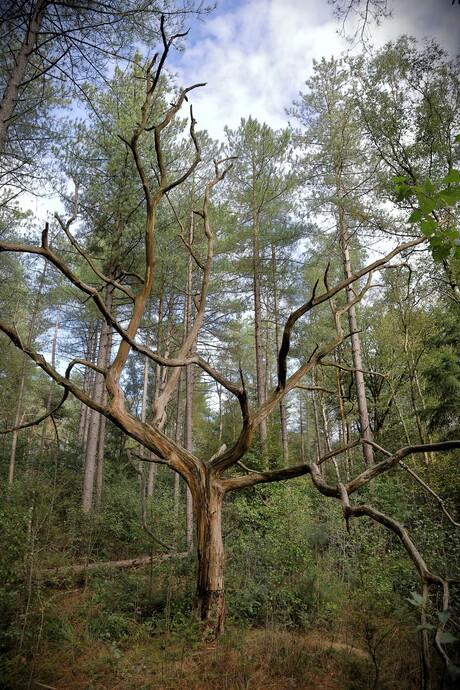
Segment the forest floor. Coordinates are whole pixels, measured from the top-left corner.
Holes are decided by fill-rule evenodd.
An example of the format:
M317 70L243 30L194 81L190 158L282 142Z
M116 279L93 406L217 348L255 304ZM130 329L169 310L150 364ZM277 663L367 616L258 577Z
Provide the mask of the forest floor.
M193 649L184 649L179 641L165 645L161 651L155 644L150 651L146 646L138 644L122 651L115 644L102 644L78 650L72 660L68 658L68 651L47 660L46 668L39 668L42 664L38 664L30 687L58 690L280 690L342 690L346 687L367 687L361 684L353 686L346 684L344 665L361 669L357 676L363 676L363 668L369 667L369 657L365 652L342 643L320 638L314 633L300 635L283 631L254 629L241 634L239 644L227 638L217 644L201 643Z
M185 622L179 627L172 626L162 631L148 631L141 625L133 625L131 633L123 636L110 635L95 637L93 626L98 614L97 605L85 609L85 591L76 589L60 593L54 624L40 635L40 644L33 659L19 658L14 672L17 679L11 686L15 690L229 690L369 690L374 687L376 666L362 639L353 639L342 630L293 631L274 624L250 628L228 623L228 633L216 642L206 643L201 640L196 628ZM409 663L411 652L400 643L404 636L392 639L391 648L397 653L378 655L379 690L407 690L417 686L413 663Z

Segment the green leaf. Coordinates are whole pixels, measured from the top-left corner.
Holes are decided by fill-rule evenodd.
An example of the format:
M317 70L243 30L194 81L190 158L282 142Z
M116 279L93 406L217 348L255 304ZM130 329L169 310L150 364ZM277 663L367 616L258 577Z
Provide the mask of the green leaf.
M432 255L435 262L439 262L448 257L450 253L450 247L445 245L440 244L432 247Z
M440 198L446 203L451 206L455 205L460 199L460 189L458 190L442 190L440 193Z
M429 218L423 221L422 221L420 226L422 232L426 237L430 237L435 231L437 227L437 223L433 219Z
M449 664L447 668L448 674L451 679L455 681L456 680L460 679L460 668L456 666L453 664Z
M422 624L424 625L419 625L416 627L416 631L419 632L423 631L424 630L431 630L436 629L436 626L432 624Z
M421 605L423 603L423 599L421 595L414 591L415 592L411 592L411 597L406 597L406 600L413 605L417 606L417 607Z
M446 239L450 240L452 244L457 244L460 238L460 236L459 232L453 229L450 229L446 230L442 230L442 235L444 239Z
M438 637L439 642L443 644L447 644L454 643L460 640L449 632L442 632Z
M408 220L409 223L418 223L423 217L423 216L422 212L418 209L417 209L412 212L412 213Z
M449 619L451 616L451 610L447 609L443 611L437 611L437 615L440 622L442 623L446 623Z
M420 207L423 213L426 215L430 214L433 210L435 210L438 205L437 201L431 198L421 194L418 197Z
M443 179L442 183L444 184L455 183L459 183L460 181L460 171L455 169L454 169L449 172L449 174Z
M433 194L435 192L435 188L433 184L429 178L427 178L424 183L423 188L426 194L429 195Z

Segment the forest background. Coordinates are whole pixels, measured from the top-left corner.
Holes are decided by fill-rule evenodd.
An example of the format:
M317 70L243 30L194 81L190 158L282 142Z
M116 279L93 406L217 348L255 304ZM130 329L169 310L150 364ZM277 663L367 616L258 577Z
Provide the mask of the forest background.
M295 88L302 92L284 104L258 69L256 53L241 63L237 81L254 96L254 111L230 120L218 139L202 129L199 108L207 113L200 74L182 87L181 63L201 59L200 71L220 73L221 62L200 57L216 46L202 38L188 47L187 28L207 22L224 40L226 31L203 5L120 3L6 2L2 21L1 106L0 351L0 457L2 464L2 686L11 688L286 687L454 687L458 679L458 587L459 319L459 62L440 42L402 36L376 49L369 44L372 22L389 22L387 2L331 3L352 48L339 57L317 59ZM273 127L257 118L257 108L269 96L275 108L286 107L285 122ZM274 2L271 15L283 33L281 6ZM294 53L309 37L300 32L291 37ZM246 18L257 3L241 3ZM38 218L45 198L51 215Z

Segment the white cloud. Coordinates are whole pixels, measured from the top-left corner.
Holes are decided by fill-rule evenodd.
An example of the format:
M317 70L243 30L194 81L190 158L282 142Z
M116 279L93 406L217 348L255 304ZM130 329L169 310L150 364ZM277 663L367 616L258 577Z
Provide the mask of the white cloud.
M275 127L286 125L285 108L289 107L311 71L312 57L321 57L325 51L339 53L347 45L335 33L336 24L328 12L325 21L318 17L314 3L300 0L251 0L240 4L224 3L217 14L191 31L192 44L181 58L178 68L183 83L206 81L207 87L193 95L194 109L199 127L207 129L215 138L221 138L224 125L236 128L241 118L251 115Z
M303 88L305 81L311 74L313 59L328 58L350 48L349 44L337 34L338 24L329 5L325 1L305 0L222 0L217 9L206 20L191 27L187 50L176 64L182 85L206 81L207 87L193 93L194 112L199 128L208 130L212 137L222 139L224 125L236 129L242 117L246 118L250 115L277 128L285 126L287 121L285 111ZM450 0L407 0L395 4L394 19L382 21L382 26L373 30L373 44L379 46L405 32L420 38L425 35L432 35L453 53L458 47L457 29L460 25L460 5L452 6Z

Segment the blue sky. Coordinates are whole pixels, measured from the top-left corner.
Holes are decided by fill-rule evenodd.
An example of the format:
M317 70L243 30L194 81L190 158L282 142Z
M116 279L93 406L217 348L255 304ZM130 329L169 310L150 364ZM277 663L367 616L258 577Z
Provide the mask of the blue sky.
M252 116L276 128L284 126L287 122L285 111L297 97L311 73L313 59L328 58L350 49L350 45L336 33L339 26L326 0L218 0L218 7L203 21L191 21L186 51L173 60L182 86L206 81L207 87L193 93L194 114L200 129L207 129L213 137L223 139L223 126L237 127L242 117ZM377 47L405 32L421 39L425 36L434 37L453 54L460 51L460 4L452 5L452 0L389 0L394 9L394 18L383 21L380 27L372 27L372 43Z
M224 140L224 125L237 129L242 117L246 118L251 115L277 129L286 126L288 119L285 111L305 88L304 84L311 74L313 60L338 56L351 47L337 32L339 25L327 0L217 0L217 7L204 21L192 20L186 25L190 29L184 53L172 54L172 71L177 73L179 84L185 86L206 81L207 86L190 94L198 129L206 129L214 139ZM377 47L405 32L419 38L431 36L453 54L460 52L460 4L452 5L452 0L388 0L394 9L394 18L383 21L379 28L372 27L372 42ZM45 214L50 201L36 198L32 205L34 211L40 216Z

